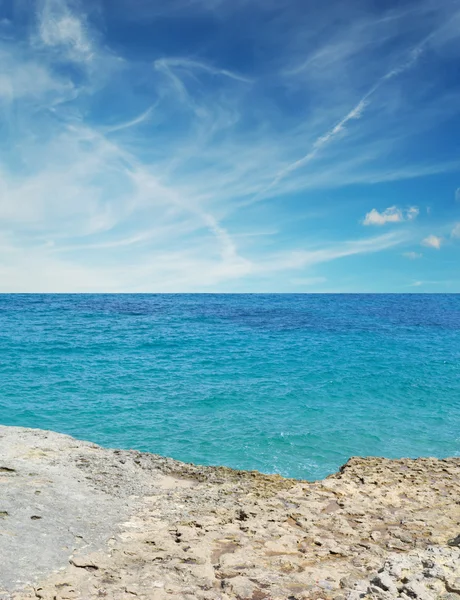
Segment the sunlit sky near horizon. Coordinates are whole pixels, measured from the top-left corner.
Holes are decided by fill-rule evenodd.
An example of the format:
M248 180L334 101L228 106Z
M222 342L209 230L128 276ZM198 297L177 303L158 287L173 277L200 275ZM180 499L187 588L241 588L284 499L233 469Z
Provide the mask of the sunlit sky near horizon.
M376 3L358 0L320 2L307 0L0 0L0 292L460 292L460 0L424 0Z

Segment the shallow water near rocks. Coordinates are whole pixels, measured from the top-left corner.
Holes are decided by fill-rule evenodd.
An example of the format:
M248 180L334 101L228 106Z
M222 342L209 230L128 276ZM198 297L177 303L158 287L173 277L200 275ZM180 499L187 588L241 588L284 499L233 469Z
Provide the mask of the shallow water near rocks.
M460 295L210 295L0 295L0 423L50 429L108 446L144 450L190 462L222 465L308 479L321 478L334 471L352 455L379 455L391 458L425 456L460 456Z

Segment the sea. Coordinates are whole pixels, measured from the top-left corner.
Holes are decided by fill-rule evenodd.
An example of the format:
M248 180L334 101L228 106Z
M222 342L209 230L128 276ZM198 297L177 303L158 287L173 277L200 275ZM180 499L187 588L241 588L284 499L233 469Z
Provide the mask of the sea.
M142 450L204 465L220 465L310 480L320 479L334 472L352 456L416 457L423 456L460 456L460 295L342 295L276 294L124 295L0 295L0 424L55 430L109 447Z

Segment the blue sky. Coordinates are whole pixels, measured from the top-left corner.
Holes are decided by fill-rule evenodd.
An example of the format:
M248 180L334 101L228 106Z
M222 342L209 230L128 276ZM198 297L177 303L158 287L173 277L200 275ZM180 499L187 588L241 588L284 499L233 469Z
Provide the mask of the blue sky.
M460 292L460 0L423 0L398 2L281 0L0 0L0 292Z

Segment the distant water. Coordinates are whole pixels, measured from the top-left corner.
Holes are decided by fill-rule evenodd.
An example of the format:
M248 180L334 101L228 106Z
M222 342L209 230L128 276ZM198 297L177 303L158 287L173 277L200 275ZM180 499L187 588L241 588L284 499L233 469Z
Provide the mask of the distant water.
M321 478L334 471L352 455L382 455L387 457L460 455L460 295L4 295L0 297L0 423L57 430L110 447L135 448L201 464L216 464L310 479Z

